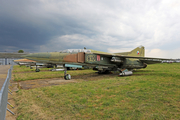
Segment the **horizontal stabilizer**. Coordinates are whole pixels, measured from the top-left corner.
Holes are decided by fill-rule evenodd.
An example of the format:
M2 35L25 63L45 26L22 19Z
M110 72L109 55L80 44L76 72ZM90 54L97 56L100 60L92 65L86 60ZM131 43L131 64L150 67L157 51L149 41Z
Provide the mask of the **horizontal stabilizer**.
M145 60L146 59L140 60L140 61L144 63L149 64L161 63L163 61L161 60L151 59L147 59Z

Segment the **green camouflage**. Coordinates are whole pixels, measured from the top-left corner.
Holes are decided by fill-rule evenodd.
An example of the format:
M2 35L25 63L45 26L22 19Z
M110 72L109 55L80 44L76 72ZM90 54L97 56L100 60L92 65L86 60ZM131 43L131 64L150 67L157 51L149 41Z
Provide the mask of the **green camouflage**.
M37 62L49 64L60 65L68 66L73 65L81 66L86 67L84 66L89 66L93 67L94 70L102 71L109 71L123 69L130 69L128 70L144 68L148 65L147 64L159 63L161 62L161 58L152 58L144 57L145 53L145 50L143 46L139 46L141 47L138 47L129 52L119 53L108 53L94 50L88 49L72 49L64 50L59 52L55 52L39 53L29 54L25 56L24 57L28 59L37 61Z

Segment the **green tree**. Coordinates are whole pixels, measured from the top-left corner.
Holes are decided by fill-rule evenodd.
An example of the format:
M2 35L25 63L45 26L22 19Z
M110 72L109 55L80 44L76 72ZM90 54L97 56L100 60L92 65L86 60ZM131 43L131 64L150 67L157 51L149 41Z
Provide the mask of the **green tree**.
M24 53L24 51L23 50L19 50L18 53Z

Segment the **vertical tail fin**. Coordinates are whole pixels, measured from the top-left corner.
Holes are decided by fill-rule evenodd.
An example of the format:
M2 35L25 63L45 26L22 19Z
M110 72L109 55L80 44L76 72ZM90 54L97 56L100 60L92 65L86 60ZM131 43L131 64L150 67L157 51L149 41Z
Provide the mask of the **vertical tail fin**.
M114 54L123 55L131 56L144 57L145 55L145 50L144 46L140 46L136 48L129 52L117 53Z
M143 57L145 56L145 50L144 46L140 46L136 48L131 51L128 55L128 56L132 56Z

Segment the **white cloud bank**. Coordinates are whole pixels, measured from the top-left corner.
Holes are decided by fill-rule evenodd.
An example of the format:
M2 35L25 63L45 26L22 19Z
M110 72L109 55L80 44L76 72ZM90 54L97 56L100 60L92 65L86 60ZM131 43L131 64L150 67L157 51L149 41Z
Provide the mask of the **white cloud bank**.
M40 51L58 51L62 49L78 48L82 48L84 47L103 51L108 52L118 51L119 52L128 50L128 51L138 46L143 45L147 49L146 56L159 57L176 58L180 57L178 53L179 49L180 41L180 33L179 35L180 27L180 0L141 0L135 1L129 0L123 1L125 0L88 0L84 1L80 0L60 0L62 1L56 0L52 1L46 0L36 0L18 1L12 4L8 4L8 1L2 1L3 4L0 9L3 9L3 11L0 10L1 15L9 16L17 21L28 24L43 30L47 30L46 34L49 39L45 41L42 40L41 45L36 46L36 42L34 45Z
M170 50L166 50L156 49L146 50L145 54L147 58L148 57L152 57L165 58L171 58L175 59L180 58L180 51L179 53L180 49L179 47L178 49Z
M180 1L171 1L167 0L159 1L154 0L134 2L128 1L117 1L115 0L111 2L105 1L96 1L74 2L70 1L57 4L49 5L47 6L53 6L57 9L51 10L50 8L50 12L62 14L69 17L76 22L82 27L84 28L80 30L88 29L90 33L91 32L96 33L93 35L87 36L86 33L80 34L72 34L64 35L60 36L55 39L51 40L50 43L55 45L59 44L66 43L65 45L69 47L75 47L79 45L91 47L102 50L109 51L108 49L117 49L121 51L127 49L134 48L140 45L142 45L149 49L146 55L151 56L155 55L159 52L159 56L172 56L172 54L167 54L166 47L167 45L171 45L167 48L170 52L178 50L179 46L178 45L172 46L172 43L179 43L180 35L178 32L180 29L180 5ZM63 12L60 12L62 9L63 7Z
M180 51L179 53L180 49L180 48L171 50L167 50L155 49L146 49L145 47L145 57L151 57L162 58L166 58L171 59L171 58L175 59L180 58ZM128 52L134 49L135 48L129 49L131 48L127 48L123 49L108 49L108 52L113 53L124 52Z

